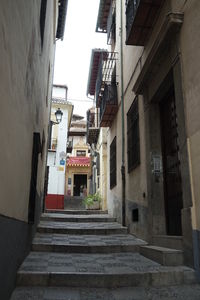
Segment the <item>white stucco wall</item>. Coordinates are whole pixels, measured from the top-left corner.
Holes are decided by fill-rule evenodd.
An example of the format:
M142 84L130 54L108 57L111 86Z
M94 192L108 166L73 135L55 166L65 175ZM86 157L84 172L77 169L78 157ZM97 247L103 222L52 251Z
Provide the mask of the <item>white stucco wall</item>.
M58 105L61 109L63 113L62 120L59 125L53 125L53 127L57 127L57 129L52 131L52 137L57 138L57 144L56 153L52 154L52 152L49 152L48 156L49 156L48 160L49 166L49 172L48 189L47 193L50 194L64 195L65 189L65 170L66 164L62 166L60 162L62 158L61 158L60 154L64 152L66 155L66 150L68 131L68 107L63 104L62 105L58 104L53 104L52 107L52 112L54 113L58 107ZM55 165L52 165L52 161L54 164L54 157L55 159ZM64 159L65 163L66 161L66 156Z
M40 132L41 141L44 136L43 155L39 155L38 168L37 193L42 198L46 160L47 133L50 105L49 100L51 97L52 75L54 58L55 43L55 27L57 12L54 5L58 1L47 1L47 7L45 23L43 47L41 44L40 29L40 1L32 1L22 0L18 1L6 0L2 0L0 4L0 57L0 96L1 100L0 135L1 145L0 168L0 214L6 216L20 220L27 221L30 185L33 138L33 132Z

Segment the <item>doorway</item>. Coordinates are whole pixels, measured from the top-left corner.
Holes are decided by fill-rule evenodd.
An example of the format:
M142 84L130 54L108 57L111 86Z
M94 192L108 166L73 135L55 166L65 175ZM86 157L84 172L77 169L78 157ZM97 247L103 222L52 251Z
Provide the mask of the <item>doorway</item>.
M81 174L74 174L74 182L73 195L76 196L82 196L84 186L85 187L87 188L87 175Z
M177 236L182 235L181 214L181 211L183 207L182 190L182 184L180 166L179 152L177 122L176 108L175 99L174 88L171 88L170 90L164 97L160 104L161 133L162 146L163 168L164 190L165 209L166 219L166 227L168 235L175 235Z

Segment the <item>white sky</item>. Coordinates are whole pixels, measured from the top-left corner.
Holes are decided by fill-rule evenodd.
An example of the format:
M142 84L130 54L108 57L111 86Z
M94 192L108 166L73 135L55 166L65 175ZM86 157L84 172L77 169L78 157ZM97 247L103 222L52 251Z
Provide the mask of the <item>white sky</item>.
M107 39L106 34L95 32L97 18L99 5L99 0L68 0L68 5L65 30L64 40L57 42L55 59L54 80L54 84L64 84L68 86L68 100L74 104L74 113L86 117L86 110L91 107L93 102L89 102L86 93L89 69L90 64L91 50L93 48L107 48L106 39ZM83 101L71 101L71 99L79 99Z

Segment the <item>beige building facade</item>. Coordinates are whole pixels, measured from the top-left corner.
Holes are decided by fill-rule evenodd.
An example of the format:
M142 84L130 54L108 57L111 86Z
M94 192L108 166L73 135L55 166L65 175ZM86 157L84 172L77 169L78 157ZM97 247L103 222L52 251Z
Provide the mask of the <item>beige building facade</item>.
M101 203L101 210L107 210L107 140L108 128L100 127L99 120L99 109L94 107L93 107L87 111L87 141L90 146L91 150L91 174L90 189L90 193L94 194L98 192L102 200ZM89 75L88 81L89 85L92 77ZM91 59L91 64L93 64L93 55Z
M117 95L117 108L113 114L106 113L105 106L100 118L100 126L104 126L103 121L107 115L110 121L107 140L108 158L107 171L108 181L108 191L107 195L109 212L129 227L130 232L142 238L155 245L166 246L183 250L185 263L194 266L200 273L200 219L199 206L200 202L198 181L199 175L199 161L200 153L199 132L200 126L199 115L200 105L198 99L198 92L200 88L199 73L200 68L198 31L200 27L199 15L200 11L200 4L198 0L186 1L171 0L150 2L140 1L113 1L101 0L100 4L96 31L101 32L107 32L111 55L105 52L99 62L101 70L98 74L93 73L93 81L97 82L101 81L100 88L91 84L89 94L96 94L97 107L102 107L105 97L107 97L106 105L111 107L112 97L108 92L110 88L108 86L116 83ZM113 53L118 53L110 80L104 78L104 66L108 60L112 61ZM112 80L115 75L117 80Z
M90 184L91 167L90 160L90 148L86 141L86 122L82 116L77 115L73 115L71 125L68 136L68 147L67 160L65 182L65 194L69 199L70 202L71 197L83 197L89 194ZM74 198L73 198L75 202L79 198ZM66 205L67 203L67 198L66 199Z
M63 28L65 20L67 1L23 1L2 0L0 4L0 90L1 100L0 137L1 141L0 174L0 225L1 231L0 254L0 299L8 300L13 288L14 288L16 272L19 265L23 260L30 248L31 240L36 227L43 204L44 178L45 173L50 105L55 47L56 39L63 38Z

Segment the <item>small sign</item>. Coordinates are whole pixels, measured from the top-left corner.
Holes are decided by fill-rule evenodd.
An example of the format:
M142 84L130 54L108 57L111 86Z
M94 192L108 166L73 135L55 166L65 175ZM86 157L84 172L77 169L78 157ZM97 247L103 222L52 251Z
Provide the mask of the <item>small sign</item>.
M65 160L63 159L60 160L60 165L64 166L65 164Z
M68 184L71 185L71 178L68 178Z
M59 156L61 160L62 160L66 158L66 153L63 151L59 153Z
M64 171L64 167L60 166L59 168L58 166L58 171Z

